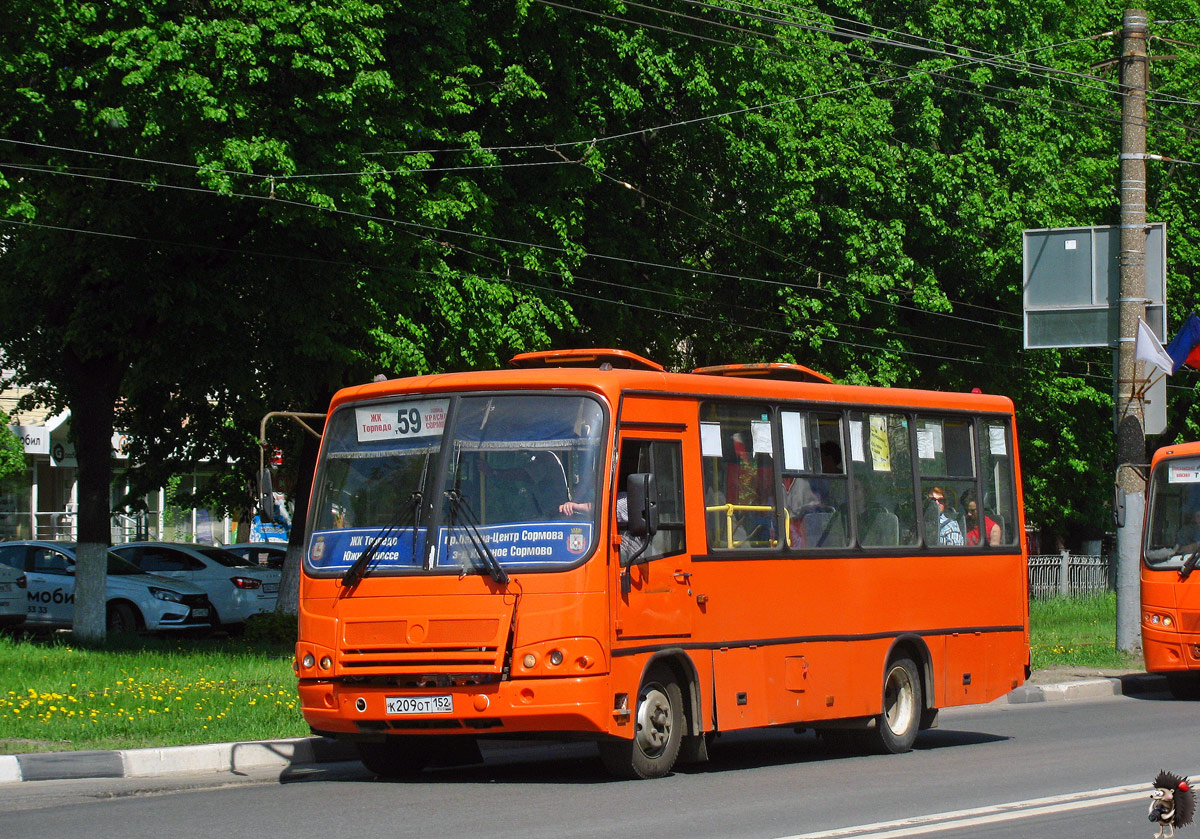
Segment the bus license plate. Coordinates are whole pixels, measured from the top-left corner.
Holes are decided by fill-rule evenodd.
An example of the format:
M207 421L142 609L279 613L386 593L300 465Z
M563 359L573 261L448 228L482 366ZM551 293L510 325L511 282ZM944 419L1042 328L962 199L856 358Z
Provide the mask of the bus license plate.
M446 713L453 713L453 701L451 695L437 695L435 696L392 697L386 697L386 714L391 715Z

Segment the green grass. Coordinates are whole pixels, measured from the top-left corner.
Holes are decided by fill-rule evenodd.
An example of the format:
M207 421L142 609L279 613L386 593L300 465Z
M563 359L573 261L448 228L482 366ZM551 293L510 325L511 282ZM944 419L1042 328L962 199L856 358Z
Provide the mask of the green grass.
M240 639L143 638L113 639L104 650L72 645L67 634L50 637L0 638L0 753L128 748L295 737L310 733L299 712L291 645L248 643Z
M1033 668L1037 670L1057 666L1067 666L1140 670L1144 666L1140 655L1131 655L1117 650L1115 637L1116 611L1116 595L1111 593L1085 597L1057 598L1031 601L1031 647Z
M310 733L299 712L288 623L286 632L236 639L141 637L112 639L104 650L72 645L69 635L15 637L0 635L0 753L128 748L297 737ZM1141 669L1141 659L1115 651L1115 594L1094 597L1042 600L1031 603L1033 668L1064 666Z

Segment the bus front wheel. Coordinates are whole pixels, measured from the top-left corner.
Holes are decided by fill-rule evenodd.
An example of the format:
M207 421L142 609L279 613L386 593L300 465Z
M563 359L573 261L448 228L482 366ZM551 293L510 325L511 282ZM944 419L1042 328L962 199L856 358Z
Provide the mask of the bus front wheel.
M877 716L872 734L872 744L879 752L897 754L909 751L919 731L922 707L922 689L916 664L910 658L901 658L893 661L888 667L883 686L883 701L881 713Z
M605 741L599 744L600 756L607 770L615 777L629 779L646 779L663 777L672 769L679 754L684 724L681 690L674 677L666 667L658 666L651 669L639 691L635 719L634 737L630 740Z
M368 770L383 778L401 778L415 775L427 766L431 757L431 749L418 738L392 736L379 743L365 742L355 743L359 758Z
M1179 700L1193 700L1200 699L1200 673L1186 672L1167 674L1167 684L1172 697Z

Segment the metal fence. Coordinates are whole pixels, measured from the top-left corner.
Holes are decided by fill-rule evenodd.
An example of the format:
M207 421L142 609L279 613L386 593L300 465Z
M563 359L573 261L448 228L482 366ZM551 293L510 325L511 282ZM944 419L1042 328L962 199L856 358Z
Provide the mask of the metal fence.
M1030 597L1045 598L1059 596L1073 596L1093 594L1114 590L1108 557L1096 555L1074 555L1064 551L1060 554L1029 556L1028 570Z

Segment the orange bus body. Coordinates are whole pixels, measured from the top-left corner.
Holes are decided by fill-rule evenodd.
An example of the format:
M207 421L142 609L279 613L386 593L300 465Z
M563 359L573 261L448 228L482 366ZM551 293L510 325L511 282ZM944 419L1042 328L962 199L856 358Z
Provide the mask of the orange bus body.
M1196 564L1194 540L1185 535L1186 542L1179 542L1180 531L1189 525L1190 514L1200 509L1200 441L1160 448L1152 458L1140 569L1142 647L1147 672L1167 674L1172 691L1181 697L1200 698L1200 574L1192 578L1191 571Z
M574 398L571 410L604 420L580 426L597 438L592 518L568 534L588 547L576 560L549 567L507 567L507 579L477 556L455 573L438 573L440 551L488 540L502 557L516 555L521 538L538 536L512 525L451 528L435 550L416 526L374 532L375 541L411 555L412 567L345 576L369 538L345 549L343 566L321 566L342 547L340 502L323 497L337 468L328 423L311 508L301 588L297 666L303 715L315 733L364 742L364 760L380 773L393 763L365 755L394 739L519 736L596 739L610 768L621 774L634 742L633 778L664 774L676 756L699 758L714 733L764 726L872 728L899 714L918 714L920 728L934 724L937 708L987 702L1017 687L1029 673L1029 633L1026 554L1013 405L1006 397L836 385L803 375L762 377L724 373L670 373L599 350L595 367L578 352L535 357L521 369L430 376L374 383L338 392L328 417L358 411L358 439L371 442L410 406L465 416L482 429L497 405ZM933 483L1005 497L999 512L982 505L1000 541L941 548L919 513ZM617 516L636 457L659 465L655 497L666 518L642 558L624 559L621 543L633 544ZM783 497L796 480L837 484L841 499L816 519L840 522L834 545L806 540L798 522L810 514L784 508ZM508 463L549 459L542 453L496 454L483 431L454 457L479 456L479 467L457 466L456 480L480 488ZM751 479L761 481L770 504L731 503L712 487L733 487L732 451L749 447ZM882 537L870 536L862 496L887 478L893 490ZM816 465L818 435L833 438L845 454L841 471ZM344 463L354 469L357 441L346 431ZM921 477L933 462L946 476ZM952 465L952 446L971 452ZM457 520L453 497L443 519ZM901 708L906 695L921 707Z

